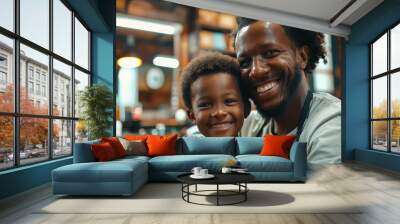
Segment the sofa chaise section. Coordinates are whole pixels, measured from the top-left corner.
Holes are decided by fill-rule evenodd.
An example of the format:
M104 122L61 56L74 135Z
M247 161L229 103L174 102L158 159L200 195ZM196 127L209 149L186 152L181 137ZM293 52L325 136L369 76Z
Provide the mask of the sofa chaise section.
M81 195L130 195L134 193L143 185L148 181L148 157L144 156L129 156L121 159L104 162L94 162L94 156L91 154L90 145L97 142L90 142L88 143L79 143L75 144L74 159L75 163L58 168L52 171L53 193L56 194Z

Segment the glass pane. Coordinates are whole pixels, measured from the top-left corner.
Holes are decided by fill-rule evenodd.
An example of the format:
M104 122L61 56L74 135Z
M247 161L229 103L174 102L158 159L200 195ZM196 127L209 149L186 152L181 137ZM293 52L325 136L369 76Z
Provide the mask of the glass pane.
M20 120L20 164L25 164L37 162L43 160L49 159L48 148L48 119L40 118L21 117Z
M53 18L54 16L53 23L53 51L69 60L72 60L71 55L71 51L72 41L71 43L72 35L72 23L71 25L72 12L59 0L53 0Z
M53 136L52 134L53 140L53 157L59 157L72 154L72 121L70 120L53 120Z
M86 123L82 120L77 120L79 121L75 121L75 143L80 142L88 141L88 131Z
M400 67L400 24L391 30L391 69L394 69Z
M53 62L53 102L53 115L67 117L72 117L72 77L71 72L72 74L71 66L65 64L59 61L54 59Z
M373 44L372 60L373 72L373 76L387 71L387 34L385 34L374 43Z
M75 63L86 69L89 69L89 33L86 29L76 17L75 20Z
M395 120L391 121L391 151L393 152L400 153L400 120Z
M49 83L48 74L48 63L49 59L48 56L33 49L21 44L20 75L20 80L21 84L20 91L20 107L21 113L30 114L34 114L47 115L48 113L49 96L48 89Z
M372 98L373 104L373 114L372 118L387 118L387 77L386 76L373 80L373 90L372 88L373 96L373 100Z
M3 169L7 168L12 167L14 163L13 144L13 118L9 116L0 116L0 166L0 170Z
M1 0L0 3L0 26L7 29L11 31L14 31L14 22L13 24L14 11L13 0Z
M384 151L387 151L387 121L373 121L372 124L372 133L373 145L373 149Z
M20 32L22 36L31 41L43 47L48 49L49 43L49 0L34 0L36 1L28 0L20 0Z
M13 57L13 40L2 35L0 35L0 112L14 112L14 88Z
M391 89L390 87L391 95L391 116L400 118L400 87L399 89L400 83L400 72L398 72L396 73L391 75Z
M85 88L85 87L89 86L89 75L80 71L80 70L75 69L75 117L79 117L81 113L81 109L79 105L80 99L80 92L84 90Z

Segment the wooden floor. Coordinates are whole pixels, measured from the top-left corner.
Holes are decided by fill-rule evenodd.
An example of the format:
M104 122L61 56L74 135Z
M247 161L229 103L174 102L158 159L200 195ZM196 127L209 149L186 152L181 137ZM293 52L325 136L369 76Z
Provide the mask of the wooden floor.
M315 183L323 186L330 191L335 193L346 201L361 201L369 205L362 209L362 213L352 214L246 214L147 214L39 214L33 213L36 209L54 200L49 184L7 199L0 202L0 223L5 223L9 224L14 223L42 224L59 223L82 223L127 224L131 223L144 224L181 224L208 224L206 223L215 224L225 223L232 224L243 223L247 224L260 223L267 223L271 224L278 223L302 223L306 224L321 223L359 223L400 224L400 174L394 173L360 164L356 163L347 163L340 165L335 165L321 168L311 173L308 178L308 182Z

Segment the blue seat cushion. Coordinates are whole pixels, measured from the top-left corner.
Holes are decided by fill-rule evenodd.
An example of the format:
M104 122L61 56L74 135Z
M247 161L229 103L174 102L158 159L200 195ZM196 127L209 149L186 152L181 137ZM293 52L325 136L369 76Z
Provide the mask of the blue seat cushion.
M104 162L100 162L80 163L72 164L57 168L52 172L53 176L53 181L64 182L124 182L131 181L133 174L139 172L147 172L147 163L139 159L133 159L129 160L119 160Z
M239 155L235 157L238 160L240 167L249 169L248 170L248 171L253 172L293 172L293 163L289 160L285 158L281 157L273 156L248 155Z
M235 155L235 139L232 137L182 137L178 143L178 148L177 154L193 155L206 154L218 154Z
M260 153L263 146L263 137L236 137L237 146L236 151L236 155L253 154L258 154Z
M226 155L218 154L220 155L212 154L207 155L183 155L165 156L161 156L155 157L149 160L149 168L150 172L162 171L163 172L190 172L193 167L202 167L208 169L212 172L216 172L220 170L224 166L226 165L227 161L231 159L236 159L230 155Z

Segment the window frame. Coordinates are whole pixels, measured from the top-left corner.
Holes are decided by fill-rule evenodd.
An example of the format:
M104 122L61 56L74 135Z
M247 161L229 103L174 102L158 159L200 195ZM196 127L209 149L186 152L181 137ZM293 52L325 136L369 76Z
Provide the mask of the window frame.
M400 67L391 69L391 30L397 26L400 26L400 20L399 20L386 29L368 44L369 50L369 80L368 78L369 84L369 150L384 152L394 154L400 154L400 152L392 152L392 137L391 133L392 129L391 125L393 121L400 121L400 117L393 117L391 109L392 104L391 95L391 82L392 76L399 72L400 72ZM377 79L382 77L386 77L387 94L387 103L386 108L387 112L385 118L373 118L373 91L374 93L373 81ZM386 71L382 73L376 74L374 77L373 70L373 44L386 34L387 36L387 53L386 51L387 58ZM386 121L386 136L387 134L386 143L386 151L374 148L373 123L377 121Z
M8 170L44 162L55 159L59 159L72 156L74 151L75 135L75 130L76 122L80 118L75 116L75 108L71 107L71 115L60 116L53 115L53 75L54 77L53 59L54 59L71 67L71 92L72 94L71 105L74 105L77 94L74 87L75 77L75 69L87 74L89 78L88 86L92 85L91 51L92 47L91 39L92 37L92 31L79 15L73 9L65 0L59 0L71 13L70 24L71 22L71 59L67 59L53 51L53 31L54 33L53 24L54 19L53 16L53 0L47 0L49 5L49 45L48 49L27 39L20 35L20 0L13 0L14 19L14 32L0 26L0 34L13 40L12 64L10 69L13 73L14 85L14 108L13 112L0 112L0 116L5 117L11 117L13 120L13 158L14 156L13 166L0 168L0 171ZM20 68L21 63L20 58L20 45L22 44L48 56L48 71L47 82L45 85L45 94L48 98L48 111L46 115L21 113L20 108L20 89L21 85ZM43 118L47 119L48 126L47 145L48 154L41 161L21 164L20 151L20 118ZM53 142L53 123L58 120L71 121L71 153L67 155L57 156L52 155L54 151ZM88 32L88 70L75 63L75 18L79 21ZM27 62L26 75L26 82L32 81L36 93L35 85L40 83L40 87L43 86L41 76L43 71L39 71L39 80L36 79L37 68L33 67L33 79L30 78L30 70L31 66ZM39 96L43 97L41 90Z

